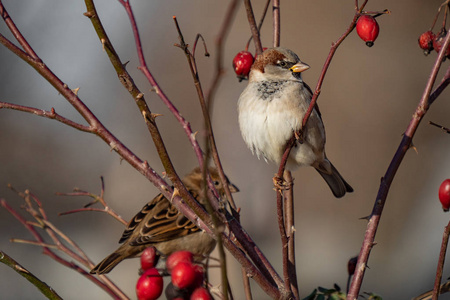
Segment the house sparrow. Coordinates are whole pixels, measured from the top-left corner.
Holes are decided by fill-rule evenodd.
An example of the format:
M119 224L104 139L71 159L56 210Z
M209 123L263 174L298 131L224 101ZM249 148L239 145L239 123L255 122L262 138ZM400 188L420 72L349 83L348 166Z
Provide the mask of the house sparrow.
M305 127L302 129L302 120L310 104L312 92L308 85L302 81L301 73L309 68L308 64L303 63L294 52L285 48L270 48L257 57L251 69L249 77L249 83L241 95L238 102L239 122L240 128L244 141L254 154L265 159L279 164L285 149L286 144L293 134L300 130L301 138L292 149L285 168L292 170L299 166L313 166L328 184L335 197L340 198L347 192L353 192L352 188L343 178L327 158L324 150L325 142L325 131L319 110L316 104Z
M144 249L153 245L161 255L167 256L176 251L183 250L188 250L198 257L210 254L215 247L216 241L210 235L203 232L197 227L187 218L177 210L175 206L161 194L160 194L144 206L128 224L119 242L123 244L114 252L107 257L95 267L91 270L90 274L104 274L109 272L119 263L124 259L139 256ZM202 190L203 186L203 178L201 168L196 168L182 180L188 190L197 201L201 204L205 204L204 194ZM209 170L215 186L221 197L224 197L225 192L216 169L210 168ZM239 192L238 188L229 182L228 183L231 192Z

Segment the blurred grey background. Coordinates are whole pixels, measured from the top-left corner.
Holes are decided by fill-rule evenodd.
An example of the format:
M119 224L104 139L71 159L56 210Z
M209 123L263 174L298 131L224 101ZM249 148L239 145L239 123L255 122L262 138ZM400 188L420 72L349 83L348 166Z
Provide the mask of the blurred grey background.
M373 48L367 48L354 31L337 51L324 83L319 103L327 130L327 154L356 192L336 201L319 175L311 167L295 170L297 268L303 298L319 285L329 287L336 283L345 289L347 260L359 252L367 222L358 219L370 213L380 183L422 94L437 53L425 57L417 44L417 37L429 28L441 1L437 0L368 1L367 11L390 9L392 14L378 18L381 30ZM40 198L51 220L78 243L94 261L98 262L116 248L123 226L108 216L96 213L87 213L58 217L56 213L82 207L89 199L58 197L54 192L70 192L75 186L96 193L100 193L100 176L105 176L106 198L110 205L128 220L159 191L123 161L99 138L70 128L58 122L11 110L0 110L0 196L18 210L22 200L6 187L9 182L18 190L29 189ZM443 229L450 216L442 212L437 195L439 184L450 175L450 136L427 124L430 120L449 127L450 94L447 89L432 107L413 140L418 152L408 152L392 185L361 291L375 292L387 299L408 299L432 288ZM80 87L79 95L105 125L132 150L159 172L162 168L147 130L133 101L119 82L88 18L82 15L86 10L82 1L3 1L11 16L35 50L52 70L72 88ZM217 142L226 173L241 190L234 198L242 209L242 224L281 273L281 256L272 179L277 167L258 160L246 147L239 133L236 109L237 100L246 83L238 83L231 66L233 56L244 48L250 34L244 9L241 4L226 42L224 62L226 71L217 94L212 117ZM202 132L201 112L185 57L181 50L173 46L178 40L172 17L176 14L187 42L192 44L198 32L206 39L212 57L206 59L198 51L197 60L203 87L209 89L214 70L215 40L229 1L132 1L150 69L163 89L196 131ZM303 74L304 80L314 88L331 44L347 29L354 12L354 1L281 1L281 44L295 51L312 68ZM176 168L182 176L196 166L196 160L184 132L150 87L139 70L131 29L125 12L118 1L96 1L97 9L110 38L123 61L129 61L128 69L147 98L152 111L163 114L158 123ZM31 235L10 214L0 209L0 249L6 252L68 299L108 299L108 295L78 274L54 262L34 246L9 243L10 237L31 239ZM52 106L63 116L82 122L74 109L36 72L4 47L0 47L0 100L49 110ZM0 264L0 299L44 299L31 284L5 266ZM128 260L119 265L111 274L111 278L133 298L139 260ZM229 254L230 276L236 299L243 299L240 268ZM261 33L264 47L272 44L272 20L269 14ZM259 19L265 1L254 1L255 16ZM254 285L255 299L267 299L258 287ZM5 25L0 23L0 33L11 37ZM450 269L445 267L443 278L450 276Z

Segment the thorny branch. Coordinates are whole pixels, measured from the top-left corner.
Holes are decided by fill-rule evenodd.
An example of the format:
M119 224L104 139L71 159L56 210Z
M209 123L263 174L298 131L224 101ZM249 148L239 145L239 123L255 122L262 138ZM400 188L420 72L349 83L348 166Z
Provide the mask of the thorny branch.
M437 75L443 60L447 48L450 43L450 34L448 34L436 60L422 96L414 114L405 132L398 148L385 174L382 179L372 212L370 216L362 246L359 256L354 276L350 288L347 299L356 299L359 293L367 264L370 253L373 246L376 233L378 226L390 188L396 173L408 149L411 149L412 140L422 119L428 110L432 102L436 99L449 83L450 73L450 66L447 70L443 80L437 88L431 93L432 88L436 80Z

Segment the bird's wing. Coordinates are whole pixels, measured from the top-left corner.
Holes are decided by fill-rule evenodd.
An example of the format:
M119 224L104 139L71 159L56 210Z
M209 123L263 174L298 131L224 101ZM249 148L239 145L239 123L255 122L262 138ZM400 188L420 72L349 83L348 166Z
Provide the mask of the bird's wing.
M137 246L146 244L162 242L182 237L201 230L182 214L161 194L146 204L140 212L130 221L119 242L122 243L126 241L133 246Z

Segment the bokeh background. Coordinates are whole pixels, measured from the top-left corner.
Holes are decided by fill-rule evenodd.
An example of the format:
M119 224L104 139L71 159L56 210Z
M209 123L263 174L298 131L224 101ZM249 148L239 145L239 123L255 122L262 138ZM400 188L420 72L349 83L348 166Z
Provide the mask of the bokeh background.
M359 219L370 214L379 185L421 96L436 56L435 52L426 58L417 44L417 37L429 28L442 0L370 1L366 9L372 11L390 9L393 14L379 17L380 35L373 48L367 48L354 31L338 49L324 83L319 103L327 130L327 154L356 192L338 200L334 198L320 176L310 167L294 171L296 204L296 250L301 293L304 298L317 286L331 287L335 282L345 289L347 278L346 261L359 252L367 222ZM0 196L16 209L20 209L21 199L7 188L8 183L20 190L29 189L39 197L53 222L78 243L96 263L116 248L123 226L108 216L94 212L58 217L56 213L82 207L89 199L58 197L54 192L70 192L75 186L96 193L100 193L100 175L105 177L106 199L113 208L128 220L159 191L123 161L99 138L70 128L58 122L11 110L0 110ZM442 212L437 195L439 184L450 175L450 136L427 124L430 120L449 127L450 94L447 89L432 107L413 140L417 150L408 152L392 185L361 291L375 292L387 299L408 299L432 288L443 230L450 216ZM132 150L159 172L163 169L137 108L118 80L88 18L82 16L86 9L81 1L35 1L3 1L11 16L35 50L52 70L72 88L80 87L79 96L109 129ZM250 34L243 5L241 5L226 41L224 62L226 69L216 97L212 117L217 142L226 173L241 190L234 198L242 209L242 223L276 268L281 272L280 240L276 220L272 177L277 167L253 157L240 136L236 113L237 99L247 83L237 81L231 66L233 56L244 48ZM172 18L176 14L187 42L192 44L198 32L206 39L212 58L203 58L198 51L197 60L203 86L207 91L214 71L215 41L229 1L132 1L150 69L165 92L196 131L202 132L201 112L184 54L172 44L179 42ZM312 68L303 74L305 81L314 87L332 42L344 32L353 17L354 1L281 1L281 45L294 50ZM150 87L140 72L132 34L126 14L117 1L98 0L96 5L104 26L123 61L129 61L128 68L141 90L145 92L152 111L163 115L157 122L179 174L186 174L196 166L196 160L184 132ZM0 249L6 252L68 299L109 299L105 293L82 276L54 262L34 246L9 243L11 237L31 239L31 235L6 210L0 209ZM0 100L47 109L53 107L63 116L82 122L74 109L43 79L31 67L0 46ZM5 266L0 264L0 299L44 299L31 284ZM139 260L128 260L119 265L111 274L111 278L133 298ZM243 299L240 268L229 254L230 277L236 299ZM272 20L269 14L261 33L264 47L272 44ZM255 16L259 19L265 1L254 1ZM267 298L255 284L255 300ZM5 25L0 23L0 33L11 37ZM445 267L443 279L450 275L450 269Z

